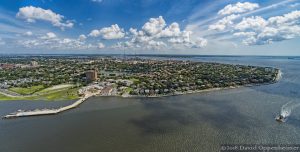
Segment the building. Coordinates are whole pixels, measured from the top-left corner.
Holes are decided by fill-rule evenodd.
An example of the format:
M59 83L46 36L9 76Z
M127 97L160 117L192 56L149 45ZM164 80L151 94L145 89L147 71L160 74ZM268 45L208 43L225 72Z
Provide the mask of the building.
M111 86L108 86L104 87L101 91L101 95L104 96L110 96L112 93L113 88Z
M34 61L33 62L32 60L30 65L33 67L37 67L38 66L38 62Z
M95 70L90 70L85 73L86 74L86 78L87 82L92 82L97 80L97 71Z
M16 67L14 66L16 65L12 64L1 63L0 66L1 69L12 69Z

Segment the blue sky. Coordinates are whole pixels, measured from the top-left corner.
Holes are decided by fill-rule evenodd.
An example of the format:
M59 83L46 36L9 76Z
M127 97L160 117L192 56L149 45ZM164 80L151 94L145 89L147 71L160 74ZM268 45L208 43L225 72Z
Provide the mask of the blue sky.
M76 53L83 54L88 53L111 54L125 52L129 54L181 54L226 55L300 55L300 0L245 0L241 1L229 0L113 0L0 0L0 53L4 54L13 53L33 53L37 54Z

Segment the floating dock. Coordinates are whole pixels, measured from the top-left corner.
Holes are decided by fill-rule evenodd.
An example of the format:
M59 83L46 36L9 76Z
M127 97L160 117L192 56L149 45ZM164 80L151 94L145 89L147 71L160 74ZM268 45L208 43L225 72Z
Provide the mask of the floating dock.
M7 119L21 117L37 116L44 115L52 115L60 113L77 107L86 100L90 97L91 97L97 94L87 94L82 98L81 98L75 102L70 105L63 107L61 107L57 109L38 109L30 111L17 110L19 111L12 113L4 116L3 119Z

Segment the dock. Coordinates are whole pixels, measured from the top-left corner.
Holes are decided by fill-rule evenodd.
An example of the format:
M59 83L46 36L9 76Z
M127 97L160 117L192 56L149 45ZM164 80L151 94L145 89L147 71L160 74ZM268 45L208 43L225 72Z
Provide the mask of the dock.
M81 98L75 102L70 105L64 106L66 107L61 107L57 109L38 109L29 111L19 110L17 112L11 113L2 117L3 119L7 119L21 117L37 116L44 115L52 115L60 113L77 107L84 102L84 101L93 96L97 94L96 93L92 94L93 93L88 93L90 94L85 94L84 97Z

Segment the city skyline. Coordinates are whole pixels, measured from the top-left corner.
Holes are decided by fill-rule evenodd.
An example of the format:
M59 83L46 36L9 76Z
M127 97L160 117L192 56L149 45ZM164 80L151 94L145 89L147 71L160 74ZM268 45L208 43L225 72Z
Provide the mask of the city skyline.
M0 54L7 54L84 54L88 53L99 54L135 54L188 54L211 55L299 55L300 39L300 4L300 0L269 1L265 0L261 1L256 0L242 1L231 0L227 1L191 0L164 1L154 0L136 1L114 0L75 0L71 2L52 0L35 1L31 0L5 0L0 2Z

